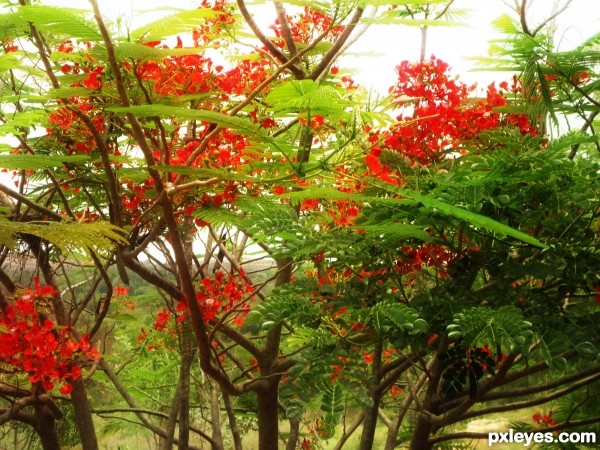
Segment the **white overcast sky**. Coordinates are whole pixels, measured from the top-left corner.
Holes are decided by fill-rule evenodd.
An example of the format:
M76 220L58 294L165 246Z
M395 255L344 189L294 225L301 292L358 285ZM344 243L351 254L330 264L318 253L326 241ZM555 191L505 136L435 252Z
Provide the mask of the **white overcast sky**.
M468 24L463 27L430 27L429 32L427 55L432 54L450 63L454 72L467 82L477 82L482 89L493 80L501 81L511 75L474 72L475 63L468 58L487 55L490 40L498 36L491 27L491 22L503 13L509 13L514 0L455 0L452 8L469 10L468 14L463 20ZM403 59L414 60L419 58L420 36L418 29L403 26L375 25L349 50L362 56L345 62L357 70L356 78L362 85L372 85L383 91L394 82L394 67ZM600 0L573 0L570 8L558 17L556 39L560 49L569 49L600 30ZM98 0L102 13L112 18L122 15L132 19L133 28L169 12L163 10L149 14L139 14L144 10L174 6L178 8L196 8L201 1L184 0ZM531 24L536 25L541 18L549 15L555 0L529 0L530 6ZM257 21L265 25L271 23L276 16L270 0L256 1L249 0L248 4L259 3L263 5L251 7L257 17ZM48 3L64 6L90 8L87 0L42 0ZM562 5L568 0L556 0ZM374 56L365 56L368 52Z
M508 74L492 74L473 71L476 63L468 58L487 55L489 40L497 37L490 23L503 13L509 13L514 0L456 0L452 8L469 10L468 14L463 20L468 24L463 27L429 27L427 56L431 54L448 62L464 81L475 82L482 88L495 79L499 81L509 78ZM418 29L403 26L375 25L349 50L362 56L345 62L358 71L355 77L360 83L367 86L372 85L383 91L395 80L394 67L403 59L414 60L419 58L420 44L420 34ZM560 49L569 49L600 30L600 0L573 0L570 8L558 17L556 39ZM103 13L108 16L115 17L121 14L133 18L134 28L157 14L166 14L165 10L152 14L139 14L140 10L144 10L175 5L179 8L195 8L201 2L191 0L98 0ZM531 23L535 26L541 18L549 16L555 0L529 0ZM272 23L275 17L274 8L267 0L259 7L253 7L258 21L264 24ZM52 3L71 6L89 7L86 0L53 0ZM559 4L564 4L566 0L558 0Z

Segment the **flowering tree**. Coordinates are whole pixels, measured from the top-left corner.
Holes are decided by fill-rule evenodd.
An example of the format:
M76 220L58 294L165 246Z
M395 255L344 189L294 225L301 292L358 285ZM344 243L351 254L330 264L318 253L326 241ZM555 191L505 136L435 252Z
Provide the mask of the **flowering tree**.
M600 370L596 364L598 272L597 231L599 215L594 126L596 53L593 38L573 52L555 53L539 27L532 32L523 11L519 24L503 18L500 24L513 36L496 61L522 65L522 76L488 87L485 98L473 98L474 88L453 77L447 64L435 57L400 64L388 99L373 103L343 68L340 56L369 20L390 23L407 16L423 30L445 15L452 2L423 2L378 13L379 1L313 2L299 9L273 1L277 19L268 30L260 28L244 1L204 0L196 10L178 12L126 33L105 19L95 0L91 13L23 2L6 4L2 17L2 132L13 137L0 163L13 177L16 186L1 185L0 358L5 372L0 388L6 401L0 419L31 425L46 449L61 446L56 424L69 397L79 438L85 450L99 448L92 414L129 413L159 438L160 448L187 447L200 438L215 448L242 447L243 411L256 421L260 450L276 449L281 438L288 449L311 448L336 435L339 449L362 424L360 449L373 449L378 422L387 428L387 450L406 440L412 449L427 449L451 439L483 437L447 428L470 418L540 405L595 386ZM596 423L600 419L589 412L591 394L553 414L534 417L530 425L549 431ZM550 139L551 119L576 115L586 120L581 130ZM146 321L143 301L133 302L134 278L152 287L143 300L157 306ZM14 273L20 259L37 275L31 288L21 288ZM90 389L120 394L112 404L91 401ZM129 320L135 320L136 337L119 336ZM535 380L527 387L513 387L526 377ZM169 382L163 383L157 368L162 366ZM198 407L210 426L193 413Z

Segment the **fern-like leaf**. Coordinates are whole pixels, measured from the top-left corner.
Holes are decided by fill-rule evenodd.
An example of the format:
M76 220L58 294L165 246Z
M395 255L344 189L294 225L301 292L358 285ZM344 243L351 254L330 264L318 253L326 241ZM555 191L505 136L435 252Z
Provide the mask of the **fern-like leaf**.
M529 346L533 340L534 334L531 329L532 324L524 319L521 311L513 307L508 307L496 310L484 307L473 307L455 315L453 321L447 328L449 338L453 340L463 339L468 345L478 345L487 344L495 346L509 347L512 352L527 352Z
M190 10L181 10L173 14L161 17L160 19L140 27L130 32L130 39L137 41L143 40L147 42L150 41L162 40L167 37L183 33L186 31L190 32L198 28L206 23L206 19L213 18L219 13L209 8L198 8ZM169 7L168 11L173 11L174 7Z
M50 169L54 167L60 167L66 164L75 164L87 162L91 160L90 156L86 155L45 155L18 154L14 155L0 155L0 168L3 168L13 170L37 170Z
M41 5L25 5L19 7L17 14L21 20L35 24L36 26L43 27L44 31L79 39L83 41L101 41L102 37L99 31L96 23L86 18L86 15L89 15L89 11L75 9L71 8L57 7Z
M0 242L11 246L15 245L15 237L19 234L30 234L51 242L64 252L81 251L85 254L89 254L90 248L96 251L111 249L120 244L127 244L125 231L105 221L101 221L89 223L69 222L39 222L19 223L0 219Z

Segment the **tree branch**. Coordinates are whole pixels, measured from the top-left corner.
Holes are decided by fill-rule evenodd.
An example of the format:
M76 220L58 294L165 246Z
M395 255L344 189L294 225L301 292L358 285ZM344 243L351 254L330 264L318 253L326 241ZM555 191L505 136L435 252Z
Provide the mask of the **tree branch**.
M282 3L278 1L274 1L274 4L279 22L281 27L284 39L291 56L295 56L297 52L297 48L293 38L286 12L284 7Z
M318 79L321 74L326 71L329 66L334 60L339 51L340 51L358 24L361 17L364 12L364 8L357 7L352 17L342 33L338 37L333 45L323 57L317 67L310 73L309 78L314 80Z
M289 59L274 45L272 41L265 36L256 23L247 8L244 0L235 0L244 19L255 35L265 46L280 62L285 63L289 62ZM288 66L290 70L297 79L304 79L306 76L305 72L300 68L293 65Z

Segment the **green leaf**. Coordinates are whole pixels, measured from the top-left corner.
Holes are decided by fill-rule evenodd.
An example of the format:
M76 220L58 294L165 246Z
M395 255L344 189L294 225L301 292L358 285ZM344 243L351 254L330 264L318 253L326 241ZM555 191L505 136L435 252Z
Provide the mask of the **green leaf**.
M511 16L507 14L503 14L493 21L492 22L492 26L498 31L503 34L511 35L515 35L523 33L519 27Z
M214 123L225 128L247 134L261 137L264 141L273 141L260 128L250 120L213 111L205 110L192 109L181 107L154 104L152 105L144 105L125 107L106 107L107 111L123 114L131 113L139 117L174 117L186 120L196 120Z
M432 236L421 227L415 225L393 222L388 222L375 225L358 225L349 227L347 228L365 231L369 235L385 237L390 236L400 237L406 239L415 238L424 241L430 241Z
M151 168L164 172L168 172L178 174L188 175L197 179L204 179L217 178L221 180L248 181L258 181L257 177L246 175L242 173L232 172L227 170L211 169L183 166L156 165Z
M149 60L160 60L170 56L180 56L196 54L200 53L205 48L201 47L177 48L170 49L152 47L138 43L123 41L121 42L117 42L115 46L115 53L118 60L138 60L142 61ZM103 50L103 55L106 53Z
M385 15L377 18L367 18L361 19L361 22L370 24L391 25L401 25L417 27L445 26L446 27L461 27L468 26L468 23L443 20L419 19L411 19L398 17L394 17L389 15Z
M39 109L30 109L7 115L8 121L0 126L0 136L10 134L16 134L14 135L24 134L25 130L34 127L39 126L40 123L45 121L46 115L46 111ZM5 96L1 101L6 102L10 101Z
M181 10L174 14L161 17L160 19L140 27L130 32L130 39L137 41L151 41L162 40L170 36L192 31L205 24L207 19L216 17L219 13L209 8L199 8L188 10ZM174 7L169 7L167 11L173 11Z
M342 389L339 383L333 384L325 384L322 388L322 396L320 409L325 413L323 416L324 421L323 425L325 429L325 438L332 436L335 430L336 425L338 424L342 416L342 412L344 409L344 398Z
M380 332L384 332L389 323L399 332L414 335L421 333L426 329L427 325L426 321L421 318L417 310L397 301L386 300L382 302L378 303L369 310L367 316L367 320Z
M90 223L68 222L11 222L0 218L0 242L6 242L13 246L16 234L30 234L46 240L54 244L63 251L67 252L75 250L83 251L87 255L90 249L97 250L106 250L111 249L120 244L124 245L128 243L125 231L105 221L99 221Z
M101 41L103 39L95 22L87 19L85 16L91 13L88 11L70 8L49 6L41 5L25 5L19 7L17 14L21 20L32 23L46 32L79 39L83 41Z
M488 217L451 205L430 197L412 192L407 192L406 194L423 204L424 206L434 208L437 212L463 220L473 226L485 229L494 233L505 236L509 236L535 246L542 248L547 248L547 246L535 238L529 235Z
M286 0L281 3L302 7L308 7L316 11L325 13L329 10L330 6L330 2L319 0Z
M88 97L94 94L95 90L83 87L63 87L65 88L50 89L45 97L49 99L54 98L59 98L82 97Z
M547 145L547 150L551 152L558 151L568 148L574 145L589 143L593 143L597 142L600 138L595 135L589 135L576 130L567 133L563 135L556 139L549 141Z
M296 111L311 110L311 112L336 113L342 112L344 107L351 105L341 95L335 87L327 85L320 85L313 80L291 80L274 87L270 93L265 97L265 102L272 105L275 111Z
M242 229L244 223L243 218L240 214L235 213L223 208L208 207L206 208L201 208L197 209L193 212L193 216L202 220L216 227L224 225L228 225L235 226Z
M0 56L0 70L8 70L17 68L21 65L21 61L15 53L5 54Z
M583 355L591 357L594 357L598 355L598 350L596 346L590 342L583 342L575 346L577 351Z
M49 169L55 167L60 167L66 164L74 164L83 163L91 161L91 157L87 155L54 155L56 156L44 155L17 154L15 155L0 155L0 168L3 168L13 170L34 170Z
M532 324L524 319L521 311L513 307L507 307L496 310L485 307L471 307L460 313L455 314L453 321L447 327L448 336L455 340L462 338L469 345L477 345L486 344L511 348L511 352L517 352L526 353L535 336L531 329Z

